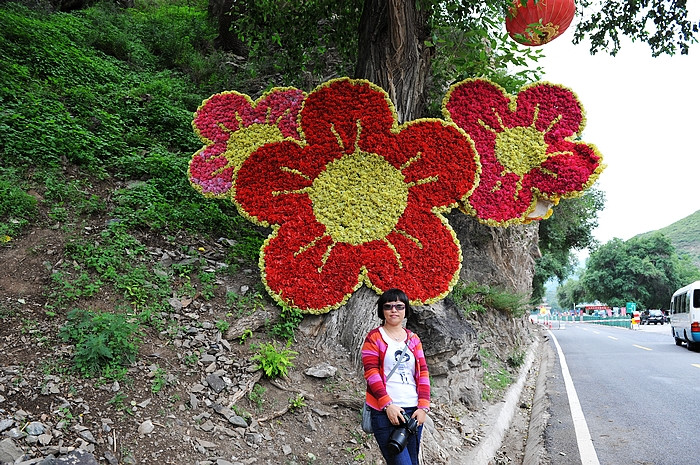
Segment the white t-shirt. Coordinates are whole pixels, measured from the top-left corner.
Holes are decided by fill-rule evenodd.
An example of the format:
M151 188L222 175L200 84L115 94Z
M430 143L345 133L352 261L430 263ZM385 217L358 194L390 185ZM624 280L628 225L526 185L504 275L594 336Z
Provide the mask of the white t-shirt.
M383 328L380 327L380 332L384 340L388 346L384 361L384 373L387 377L398 361L399 365L387 382L386 389L394 404L403 407L416 407L418 404L418 397L415 379L415 357L409 348L403 356L402 360L398 360L406 344L405 341L398 342L387 335Z

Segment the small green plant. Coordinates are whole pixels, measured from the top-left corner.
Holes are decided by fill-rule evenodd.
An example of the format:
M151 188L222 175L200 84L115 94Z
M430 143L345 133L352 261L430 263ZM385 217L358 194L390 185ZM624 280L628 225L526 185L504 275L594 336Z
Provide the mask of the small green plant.
M260 292L249 293L241 295L233 291L228 291L225 297L226 305L232 309L231 315L239 317L253 314L256 310L264 308L264 298Z
M117 411L124 412L130 415L134 415L130 405L125 402L127 398L125 394L120 391L115 394L108 402L108 404L112 405Z
M83 376L88 377L100 374L108 378L122 379L126 372L125 365L134 362L138 349L138 324L129 321L124 315L104 312L93 312L81 309L72 309L67 316L67 321L60 331L59 336L65 341L71 341L75 343L74 365Z
M512 382L512 378L508 371L502 368L497 371L493 372L488 371L484 373L484 382L485 388L481 395L484 400L490 400L494 398L496 394L507 388Z
M211 300L214 296L214 292L216 288L216 277L215 273L202 271L198 276L200 283L200 293L202 297L206 300Z
M195 352L196 353L191 353L185 356L183 360L184 364L189 367L192 367L196 365L199 359L199 353Z
M297 397L289 398L289 404L290 410L294 411L306 406L305 399L303 395L297 393Z
M267 389L260 385L261 384L256 383L253 388L248 395L249 400L255 405L258 410L261 410L263 405L264 401L263 397Z
M525 352L521 350L517 349L507 358L506 362L509 366L513 368L518 368L524 364L525 358Z
M294 366L292 361L298 353L288 348L284 348L278 349L276 345L272 343L266 343L258 346L258 352L251 358L258 363L258 368L262 369L265 375L269 378L274 378L286 375L289 368Z
M303 319L303 315L300 310L286 305L282 305L281 312L279 318L270 330L271 335L287 341L293 340L296 330Z
M159 392L166 386L167 382L167 375L166 371L162 368L158 367L154 372L151 384L151 392L155 394Z
M215 324L218 331L222 333L222 334L227 332L230 326L230 322L223 320L217 320Z
M252 330L248 329L245 329L239 338L239 344L244 344L246 340L247 339L253 335L253 334Z
M454 301L456 305L462 309L465 315L473 313L484 313L490 308L507 313L516 318L524 315L528 304L527 300L524 296L496 288L492 288L486 285L481 285L473 282L467 283L459 281L454 287L450 294L450 298Z

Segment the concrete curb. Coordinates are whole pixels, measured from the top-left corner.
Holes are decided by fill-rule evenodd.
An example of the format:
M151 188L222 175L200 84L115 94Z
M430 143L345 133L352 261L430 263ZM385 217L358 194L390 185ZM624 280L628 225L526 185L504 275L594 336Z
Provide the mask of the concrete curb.
M539 465L546 462L546 454L544 444L544 431L547 425L548 420L546 391L547 377L552 370L554 355L545 338L545 342L543 348L540 352L539 372L537 377L530 415L530 422L528 430L528 438L525 447L524 457L522 465Z
M519 405L518 403L530 370L537 353L540 343L538 337L529 348L523 365L520 369L517 382L510 387L503 398L503 405L499 408L498 413L494 421L485 432L485 439L480 442L474 449L472 449L463 463L468 463L471 465L488 465L491 460L495 457L498 450L501 446L504 438Z

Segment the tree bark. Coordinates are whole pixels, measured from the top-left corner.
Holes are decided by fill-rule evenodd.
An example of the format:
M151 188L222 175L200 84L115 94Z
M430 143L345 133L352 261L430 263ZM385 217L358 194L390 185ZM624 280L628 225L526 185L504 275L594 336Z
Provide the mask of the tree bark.
M427 80L429 75L432 50L424 44L429 36L427 22L429 11L425 9L418 11L415 0L366 0L359 25L358 60L355 72L355 77L369 80L386 90L395 106L400 123L423 117L427 112Z
M217 25L218 35L214 40L214 45L218 50L228 51L240 56L247 57L248 51L245 45L232 30L233 14L240 15L245 14L246 6L246 2L234 2L234 0L209 0L208 5L208 14L211 20L215 21ZM235 11L231 11L235 8Z

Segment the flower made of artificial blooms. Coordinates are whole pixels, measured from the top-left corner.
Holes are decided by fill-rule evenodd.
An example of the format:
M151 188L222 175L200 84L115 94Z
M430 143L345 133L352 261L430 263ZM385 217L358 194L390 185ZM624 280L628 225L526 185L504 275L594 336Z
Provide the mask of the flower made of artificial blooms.
M476 183L479 167L471 141L453 124L437 119L418 120L399 126L393 105L383 90L367 81L342 78L324 83L309 94L299 115L301 141L286 140L261 146L245 160L238 172L234 200L241 213L257 224L271 226L273 230L261 249L259 264L267 291L278 301L309 313L324 313L342 305L363 283L378 292L394 287L403 289L414 303L429 303L444 297L457 281L462 258L458 240L442 213L454 207L470 193Z
M297 117L305 96L304 92L298 89L286 87L271 89L254 102L249 96L234 91L215 94L202 103L195 114L192 125L199 138L207 145L194 154L190 161L188 173L191 185L204 196L219 198L229 196L235 181L236 172L248 155L264 143L281 141L286 138L300 139L297 129Z
M460 207L464 212L476 216L480 222L494 226L506 226L549 217L552 213L551 206L557 204L561 198L576 197L593 184L604 168L601 155L595 146L577 140L585 125L583 107L570 89L550 83L541 82L523 87L516 97L511 97L503 88L485 79L468 79L452 86L443 101L443 113L447 120L454 122L472 138L479 156L482 168L478 187Z

